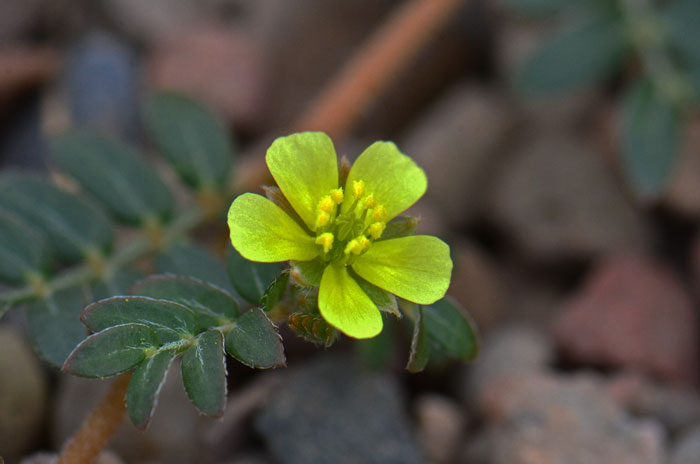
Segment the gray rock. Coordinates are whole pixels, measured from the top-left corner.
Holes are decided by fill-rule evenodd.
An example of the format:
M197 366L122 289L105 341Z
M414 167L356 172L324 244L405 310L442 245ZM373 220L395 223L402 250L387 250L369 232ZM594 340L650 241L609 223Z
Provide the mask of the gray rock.
M45 414L47 390L46 380L37 359L28 343L13 329L0 326L0 456L4 456L9 462L14 462L33 445L40 431Z
M55 464L58 458L58 454L39 452L24 458L19 464ZM95 464L123 464L123 461L115 454L108 450L106 450L101 452L97 459Z
M585 258L613 251L643 248L647 234L640 214L626 199L601 160L582 140L561 135L541 134L517 150L504 164L502 175L494 183L492 209L491 213L496 223L501 225L526 256L536 260L548 261L565 257Z
M462 442L462 436L465 426L465 418L462 413L460 405L445 397L435 394L425 394L415 400L415 414L418 424L418 435L428 458L431 462L438 464L454 462L457 451Z
M697 464L700 460L700 424L681 437L673 450L670 464Z
M672 176L664 197L667 204L676 211L694 218L700 217L700 118L690 119L685 128L681 151L678 156Z
M404 397L395 379L387 374L370 373L362 370L349 358L325 356L315 360L291 374L289 381L260 413L254 423L277 461L284 464L327 463L422 463L424 459L411 430L408 418L402 407Z
M429 182L429 188L426 196L452 225L462 225L471 220L483 204L484 197L482 193L491 178L499 150L507 139L512 120L511 112L505 100L494 91L474 86L462 85L451 90L407 131L407 136L400 146L403 151L413 157L426 172Z
M485 341L479 357L467 370L467 383L465 391L465 400L482 402L493 388L498 384L511 378L517 378L542 372L546 370L553 357L553 349L546 335L532 328L520 326L505 327L491 334Z
M492 436L492 464L532 464L536 463L559 464L582 463L649 464L662 464L665 458L663 445L664 439L662 428L656 422L632 420L606 393L599 378L580 376L572 379L537 374L519 378L518 382L502 383L493 391L489 392L493 400L487 419L490 423Z
M38 14L47 2L44 0L24 0L22 1L10 1L0 2L0 45L5 45L18 42L22 39L26 39L26 35L35 24Z

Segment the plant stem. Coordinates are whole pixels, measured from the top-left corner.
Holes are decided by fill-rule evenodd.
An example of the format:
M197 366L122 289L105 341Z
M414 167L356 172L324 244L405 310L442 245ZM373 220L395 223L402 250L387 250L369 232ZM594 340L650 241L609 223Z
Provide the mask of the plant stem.
M57 460L57 464L86 464L94 462L109 441L122 420L126 409L124 399L130 378L130 374L123 374L114 381L107 393L98 405L85 420L80 428L67 443Z
M142 236L133 241L130 245L120 250L106 260L105 267L111 270L118 269L134 262L158 250L158 248L149 237ZM46 282L46 287L52 292L87 283L96 278L89 264L83 264L67 270ZM163 230L162 244L167 244L186 232L200 224L204 219L204 213L196 207L184 211L180 214L169 224ZM0 294L0 317L2 317L4 309L37 298L35 287L28 285L21 288Z

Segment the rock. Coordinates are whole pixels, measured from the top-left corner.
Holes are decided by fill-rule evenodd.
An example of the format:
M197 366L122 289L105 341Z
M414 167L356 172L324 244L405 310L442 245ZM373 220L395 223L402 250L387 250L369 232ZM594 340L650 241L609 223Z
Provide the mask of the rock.
M578 462L628 464L662 464L664 460L663 442L664 438L661 427L653 422L632 420L605 392L601 382L597 378L585 376L568 379L545 374L532 374L515 382L503 383L489 393L493 400L487 418L491 428L492 464L566 464Z
M0 389L0 455L6 458L10 462L14 462L35 443L41 430L46 408L47 390L46 380L37 359L28 343L13 329L6 327L0 327Z
M500 273L488 255L476 246L466 242L461 242L452 245L451 250L454 266L450 288L450 294L456 298L468 310L482 333L486 333L505 317L506 302L504 297L505 291Z
M410 423L403 407L403 394L395 379L387 374L370 373L362 370L349 358L324 356L316 359L292 373L288 382L259 414L255 422L256 428L262 436L276 460L283 464L312 463L420 463L424 461L410 427Z
M545 371L553 358L553 351L546 335L532 328L521 326L514 326L504 328L492 333L485 341L479 357L467 370L467 384L465 390L465 401L481 403L489 392L498 384L507 380Z
M57 454L40 452L24 458L19 464L55 464L58 458ZM95 464L123 464L123 461L115 454L108 450L106 450L101 452L97 459Z
M132 50L124 43L113 37L103 33L92 33L83 38L73 49L66 64L65 77L66 95L69 102L73 126L90 128L117 138L135 139L138 133L139 123L139 105L140 81L138 63Z
M31 48L18 46L3 48L0 52L0 89L0 100L3 104L3 114L7 109L8 103L24 94L24 93L53 78L59 65L59 51L49 48Z
M148 461L176 463L190 463L195 461L200 454L206 451L199 447L198 438L202 425L215 420L201 416L192 405L187 398L182 385L179 363L175 362L171 368L161 389L156 410L146 432L138 431L127 419L121 424L109 446L127 462ZM108 381L89 380L70 376L62 376L58 389L53 424L52 440L55 448L59 450L64 443L78 428L91 409L103 396L109 385Z
M664 198L669 207L680 213L696 218L700 216L700 118L690 119L686 126L681 149L678 157Z
M465 419L460 410L460 406L448 398L435 394L424 394L415 401L415 414L418 424L418 435L428 458L431 462L438 464L454 462L461 440L465 425Z
M13 116L6 127L6 131L0 142L0 168L8 168L45 171L48 152L47 142L43 133L38 96L34 95L24 100L20 107L13 112Z
M265 111L267 84L262 51L257 41L249 34L239 28L207 27L190 28L186 31L179 30L157 42L149 59L149 73L151 85L156 90L166 89L180 91L190 95L206 104L218 112L230 123L240 129L250 131L258 130Z
M540 134L520 147L504 163L503 171L493 186L491 215L495 223L500 225L526 256L532 259L545 262L570 258L587 258L613 251L643 248L647 234L640 213L631 206L606 170L604 163L583 141L562 135Z
M691 384L698 380L699 359L697 349L700 344L697 319L690 298L673 273L663 266L640 257L618 255L602 260L592 271L581 289L563 308L553 327L554 338L563 352L573 360L596 365L610 365L648 372L678 384Z
M27 0L18 2L0 2L0 46L7 46L8 44L20 42L28 34L36 23L37 16L47 2L43 0Z
M636 416L653 418L663 424L670 434L675 436L696 424L700 423L700 395L696 390L679 388L661 384L654 383L642 376L633 374L623 374L613 379L608 386L609 391L623 407Z
M506 102L495 92L485 88L463 85L451 90L408 131L406 139L400 144L402 151L410 155L426 172L429 182L426 198L440 211L448 222L454 226L464 225L471 220L483 204L484 197L482 193L491 176L495 160L506 139L511 123L511 112Z
M680 438L672 452L670 464L697 464L700 460L700 424Z

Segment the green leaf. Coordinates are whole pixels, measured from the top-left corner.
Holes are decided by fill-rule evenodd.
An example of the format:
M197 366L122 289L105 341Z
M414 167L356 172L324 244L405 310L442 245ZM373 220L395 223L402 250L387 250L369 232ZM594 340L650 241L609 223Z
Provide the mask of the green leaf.
M551 93L561 93L595 83L609 75L619 63L625 47L624 28L620 21L610 18L595 18L575 27L567 29L545 42L524 64L517 73L515 80L516 89L525 94L537 95Z
M40 356L53 365L58 367L62 366L69 354L87 335L87 331L84 325L80 323L79 317L88 300L85 290L78 287L74 287L52 293L45 299L37 300L28 304L27 311L27 319L30 338Z
M0 211L0 279L12 283L19 283L26 282L28 277L33 274L45 274L49 268L51 263L51 255L45 237L13 215Z
M171 93L161 93L151 98L146 107L145 116L147 127L153 140L161 152L173 165L185 182L199 190L211 189L215 190L222 189L227 183L233 155L233 150L227 129L215 115L202 105L182 95Z
M174 302L139 296L119 296L98 301L88 306L82 313L80 318L87 327L94 332L98 332L113 326L127 324L142 324L152 328L162 344L177 342L189 336L197 334L198 329L194 314L184 306Z
M233 288L227 276L226 270L223 260L205 248L193 245L180 245L171 247L157 257L156 268L162 273L170 273L183 276L191 277L217 286L229 292L233 292Z
M430 339L444 349L448 356L461 360L466 361L475 359L478 354L479 346L477 331L474 324L451 298L447 297L436 302L431 305L423 307L422 312L423 325Z
M0 211L8 211L15 214L34 228L45 234L56 255L67 262L78 262L90 253L98 250L107 251L111 246L114 238L111 224L104 213L80 197L66 192L38 177L14 173L0 176Z
M144 273L131 269L123 268L121 269L116 269L104 276L102 280L93 283L90 288L91 292L91 297L88 303L118 295L128 295L133 284L144 277Z
M676 0L670 4L663 13L662 17L666 32L672 44L680 53L691 67L696 67L700 66L700 26L700 3L696 0Z
M374 369L382 369L388 366L392 354L392 350L396 341L394 324L389 320L385 318L383 330L378 336L368 339L355 340L355 346L358 354L366 365Z
M413 317L413 334L410 349L409 359L405 368L410 372L415 373L423 371L428 363L430 354L430 342L425 326L422 306L417 306L416 310Z
M78 376L94 378L102 378L115 375L126 371L139 364L146 358L147 350L155 348L159 343L155 333L148 326L140 324L124 324L107 329L88 337L75 348L66 361L63 367L63 371Z
M283 298L284 294L287 289L290 276L288 272L283 272L269 285L261 299L261 303L263 311L269 312L273 310L281 300Z
M132 290L133 294L172 301L180 304L191 310L195 315L201 328L207 329L213 327L229 324L238 316L238 305L230 294L214 286L191 278L168 275L161 275L150 277L137 283Z
M236 320L233 329L226 334L225 339L227 351L240 362L250 367L262 369L285 366L286 362L282 342L275 326L261 309L253 308L242 315Z
M126 394L126 403L127 411L132 422L136 427L142 430L146 428L152 416L158 394L165 380L168 371L177 354L177 350L159 350L152 356L140 363L133 373Z
M222 334L216 330L210 330L200 335L195 344L185 351L182 361L182 376L185 389L190 399L197 409L206 415L217 416L222 415L226 404L226 370Z
M243 298L252 303L256 303L260 301L271 282L280 274L282 267L280 263L261 263L249 261L242 257L233 247L229 247L227 254L226 265L230 280L238 294Z
M676 108L662 97L649 82L638 82L629 89L624 99L622 111L622 155L624 171L634 190L644 199L657 198L663 191L670 177L679 150L681 123L679 114Z
M72 131L56 137L53 142L52 158L59 168L65 171L78 181L82 187L100 201L117 219L128 224L142 224L155 220L163 222L172 216L174 205L173 196L155 169L146 162L141 155L126 145L93 133Z

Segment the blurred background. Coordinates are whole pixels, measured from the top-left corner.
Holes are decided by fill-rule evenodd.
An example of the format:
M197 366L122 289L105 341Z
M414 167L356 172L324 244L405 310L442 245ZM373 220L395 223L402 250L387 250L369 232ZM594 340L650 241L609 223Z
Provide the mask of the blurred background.
M338 152L352 159L376 139L392 140L428 172L428 194L412 211L422 219L419 230L448 240L455 266L450 293L467 309L482 333L481 357L473 364L433 363L420 375L404 372L407 338L381 370L368 369L347 342L324 351L283 332L290 368L260 374L229 366L231 391L226 413L220 421L201 417L188 403L177 374L168 377L149 432L142 434L125 423L100 463L203 462L241 464L335 462L521 464L624 463L700 464L700 292L700 120L697 113L700 90L700 3L696 0L465 0L454 4L433 27L415 20L405 36L428 38L399 44L398 50L409 51L405 66L391 69L397 50L370 64L352 59L372 37L412 4L451 2L393 0L3 0L0 11L0 166L47 171L48 137L71 127L88 127L145 149L141 117L143 98L158 89L178 90L206 103L225 120L238 147L240 163L260 177L261 151L273 138L300 129L323 129L327 117L343 121L330 130ZM22 312L11 312L0 324L0 454L9 462L49 462L35 452L58 450L105 390L104 383L60 375L40 362L25 338ZM388 76L388 85L356 97L363 102L355 114L313 112L323 91L338 80L339 71L362 67L369 76Z

